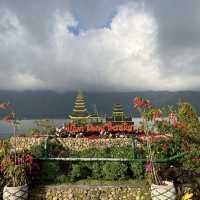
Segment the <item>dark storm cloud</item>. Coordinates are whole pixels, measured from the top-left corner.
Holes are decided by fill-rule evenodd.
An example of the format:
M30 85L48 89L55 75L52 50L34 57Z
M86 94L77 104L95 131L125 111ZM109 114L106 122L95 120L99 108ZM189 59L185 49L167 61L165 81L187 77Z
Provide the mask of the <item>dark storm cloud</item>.
M200 48L200 1L196 0L190 0L192 1L184 0L169 0L165 1L159 0L153 1L146 1L148 5L152 10L155 17L157 21L159 29L158 40L159 51L163 64L161 65L161 69L165 75L168 73L173 76L175 76L180 73L185 75L184 79L185 78L193 74L195 77L196 75L200 76L200 57L197 52L199 52Z
M169 0L165 1L159 0L153 1L146 1L151 5L149 5L153 10L156 18L159 25L159 45L166 50L173 48L184 48L184 47L200 45L199 41L200 41L199 34L200 36L200 1L196 0Z
M9 0L1 0L0 7L8 9L16 15L22 24L26 27L29 32L29 33L36 42L42 43L47 41L48 35L50 30L52 26L52 13L57 9L66 9L68 4L66 1L62 1L44 0L40 1L40 0L33 1L21 0L17 1Z
M171 90L200 89L200 58L199 54L200 48L200 1L196 0L153 0L108 0L83 0L47 0L37 1L17 0L0 0L0 89L52 89L56 90L75 89L80 86L89 90L122 90L167 89Z
M102 27L108 23L114 15L118 6L126 3L131 1L129 0L103 0L99 1L89 0L41 0L43 1L38 0L34 1L20 0L16 1L10 0L1 0L0 3L1 7L7 8L13 11L19 19L23 25L25 25L35 39L39 40L39 42L45 42L52 27L52 14L55 10L59 9L63 12L69 11L73 14L74 18L78 20L79 24L79 28L85 30L93 28L98 28Z

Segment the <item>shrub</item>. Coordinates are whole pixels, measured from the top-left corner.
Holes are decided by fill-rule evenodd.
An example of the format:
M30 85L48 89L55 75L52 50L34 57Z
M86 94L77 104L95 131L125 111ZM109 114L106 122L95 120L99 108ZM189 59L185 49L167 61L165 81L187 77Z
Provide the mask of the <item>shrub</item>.
M97 179L103 178L102 177L102 167L103 163L96 162L94 163L93 163L92 167L91 171L92 169L92 178Z
M192 145L191 143L190 148L190 152L189 154L184 156L185 157L181 159L182 163L182 167L183 169L192 171L197 173L200 174L200 147L194 144Z
M130 170L131 168L133 178L139 178L140 179L144 177L144 167L142 163L136 162L132 162L130 166Z
M50 157L68 157L69 155L69 149L68 149L62 145L59 141L52 139L53 140L49 140L47 146L47 156ZM45 157L46 155L44 147L44 142L43 142L39 145L33 145L30 150L31 154L35 157L38 158Z
M104 178L110 180L122 179L126 177L128 167L125 164L116 162L106 162L102 169L102 173Z
M180 121L189 125L190 124L194 124L199 123L198 116L198 115L195 109L190 103L184 102L185 103L181 103L178 110L179 119Z
M32 155L36 158L40 158L45 156L45 154L44 143L43 143L39 145L35 145L31 146L30 151Z
M75 164L73 165L72 166L72 170L70 176L70 180L72 181L76 181L82 179L84 179L91 175L91 171L87 166L79 164Z
M59 174L60 170L58 163L54 161L43 161L42 164L40 174L40 181L43 183L47 183L56 181L55 180L55 176L56 178Z
M55 123L51 120L45 119L41 119L43 120L36 120L35 123L37 127L35 130L36 130L36 132L37 134L39 129L39 133L42 134L55 135L56 131L56 127Z
M129 146L125 147L110 147L102 149L99 149L95 148L89 149L79 152L75 152L71 153L71 156L74 157L100 157L123 158L133 158L133 148L132 146ZM135 147L134 152L137 157L144 157L142 150L138 147Z
M56 176L55 181L56 183L60 184L64 183L69 182L69 177L67 175L63 174L62 174L58 176Z
M0 174L0 200L3 195L3 189L6 183L5 179L1 173Z

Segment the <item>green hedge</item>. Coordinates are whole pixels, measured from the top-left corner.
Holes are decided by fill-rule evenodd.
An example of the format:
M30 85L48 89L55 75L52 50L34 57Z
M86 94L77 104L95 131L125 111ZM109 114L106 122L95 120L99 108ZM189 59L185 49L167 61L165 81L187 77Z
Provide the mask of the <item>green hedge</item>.
M41 183L60 183L68 181L72 181L72 182L88 178L94 179L109 180L113 180L129 178L140 179L144 177L144 167L142 163L131 162L102 162L104 161L96 162L83 162L51 161L41 161L41 168L39 177ZM102 149L88 149L84 151L78 152L70 152L66 149L61 144L54 140L53 140L48 143L48 156L51 157L93 157L116 158L133 158L133 148L131 147L113 147ZM33 146L31 149L31 153L36 157L45 157L44 144L37 146ZM135 148L135 152L134 155L137 155L137 157L144 157L144 153L138 148Z

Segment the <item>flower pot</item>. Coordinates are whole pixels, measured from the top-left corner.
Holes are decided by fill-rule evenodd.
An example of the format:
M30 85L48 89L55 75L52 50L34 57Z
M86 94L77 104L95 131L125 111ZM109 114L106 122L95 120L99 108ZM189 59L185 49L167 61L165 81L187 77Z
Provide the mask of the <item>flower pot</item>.
M176 192L173 182L166 181L165 180L163 185L158 185L152 184L151 187L151 196L152 200L175 200L176 198Z
M3 192L3 200L24 200L28 199L28 185L22 185L24 186L12 187L5 186Z

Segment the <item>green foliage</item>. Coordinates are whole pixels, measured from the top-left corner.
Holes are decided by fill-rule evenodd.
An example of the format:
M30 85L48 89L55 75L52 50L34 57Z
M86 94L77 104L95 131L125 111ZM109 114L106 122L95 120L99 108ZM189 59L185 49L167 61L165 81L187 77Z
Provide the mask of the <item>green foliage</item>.
M6 179L6 185L13 187L20 186L28 183L28 179L25 171L24 166L20 165L16 165L12 164L14 165L9 165L5 168L4 173L4 175Z
M102 178L103 174L102 176L102 169L103 163L96 162L92 164L92 169L91 167L92 173L92 178L97 179L98 179Z
M191 170L200 174L200 150L199 146L200 144L200 125L197 113L195 109L191 104L187 103L182 103L179 107L178 114L179 112L179 119L184 125L185 126L184 131L185 132L184 143L186 143L188 148L190 152L185 158L181 160L182 164L184 169L189 170Z
M0 140L0 162L4 157L4 156L8 154L9 152L11 147L9 141L7 140Z
M52 139L48 141L47 146L47 153L48 151L47 156L50 157L68 157L69 155L69 149L68 149L62 145L59 141ZM45 149L44 148L45 144L44 143L46 142L43 142L39 145L33 145L30 150L31 153L34 157L38 158L45 157L46 155Z
M3 195L3 189L6 184L6 181L3 175L3 174L0 173L0 200Z
M30 136L37 134L41 133L39 132L41 131L37 128L29 128L27 132L27 135L32 135Z
M55 135L56 130L56 126L54 122L52 121L54 120L45 119L41 119L43 120L36 120L35 123L37 127L35 130L36 132L34 133L38 133L38 130L40 134Z
M113 180L122 179L126 177L127 173L127 169L128 169L127 165L123 164L124 163L114 162L106 162L102 169L102 173L104 178L110 180L108 179Z
M171 124L166 120L161 120L163 121L157 121L156 124L155 123L157 129L159 133L164 134L172 134L176 131L173 125Z
M182 160L181 158L182 164L183 169L192 171L197 173L200 174L200 147L194 144L191 144L190 147L190 154L186 155Z
M25 184L28 183L27 170L31 167L30 163L26 162L16 164L15 161L15 154L10 152L12 151L11 150L10 145L8 141L1 140L0 143L0 176L1 182L5 182L6 180L6 184L9 186L20 186ZM16 156L16 160L20 159L21 158L19 154L18 156L19 152ZM23 157L25 156L24 154Z
M142 163L136 162L132 162L130 166L131 172L132 170L133 178L139 178L140 179L144 177L144 167Z
M90 176L91 175L91 171L88 167L83 164L73 164L72 166L72 170L70 176L70 180L72 181L76 181L82 179L84 179Z
M178 114L179 112L179 118L180 122L181 122L186 126L186 130L189 135L189 137L196 140L200 140L200 125L198 117L198 115L195 109L191 104L187 103L182 103L179 107Z
M69 176L65 175L66 174L62 174L55 177L55 183L57 184L61 184L69 182Z
M184 102L186 103L181 103L179 107L178 112L179 119L180 121L185 123L188 124L194 123L198 123L198 116L196 111L194 107L189 103Z
M95 185L93 186L99 185L97 186L102 185L106 186L113 185L111 186L116 185L128 185L143 186L143 187L147 186L147 180L145 179L131 179L133 178L127 179L129 178L125 179L109 180L101 179L97 179L90 178L86 179L83 179L76 182L75 184L82 185Z
M54 182L56 177L59 175L60 171L60 169L58 163L54 161L43 161L41 166L40 175L40 180L43 184L44 183Z
M133 158L133 148L132 146L128 146L126 147L110 147L103 149L98 149L94 148L85 150L80 152L72 152L71 155L73 157L94 157L101 158L99 157L116 158ZM135 147L135 155L137 155L137 157L144 157L143 152L139 147Z
M40 158L45 156L44 142L39 145L35 145L31 146L30 151L32 155L36 158Z

